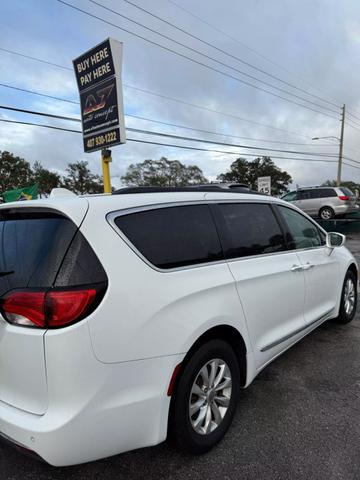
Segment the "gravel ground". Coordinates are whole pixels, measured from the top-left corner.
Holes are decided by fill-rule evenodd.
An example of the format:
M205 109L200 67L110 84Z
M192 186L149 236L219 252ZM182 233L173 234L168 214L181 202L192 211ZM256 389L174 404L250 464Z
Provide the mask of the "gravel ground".
M360 313L350 325L342 326L330 321L320 327L275 361L260 374L250 387L242 392L234 422L224 440L214 449L204 456L194 457L180 453L165 443L155 447L139 450L80 466L57 469L30 459L5 446L0 446L0 480L55 479L79 480L86 479L126 479L130 480L193 479L209 480L214 479L292 479L331 479L358 480L360 476ZM348 246L358 258L360 264L360 236L349 235Z

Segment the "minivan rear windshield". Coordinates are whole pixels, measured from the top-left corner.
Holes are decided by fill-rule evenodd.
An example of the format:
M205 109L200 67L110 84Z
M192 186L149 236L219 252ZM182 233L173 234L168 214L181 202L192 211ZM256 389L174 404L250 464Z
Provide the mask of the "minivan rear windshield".
M7 210L0 210L0 296L12 289L50 287L53 283L65 254L77 230L76 226L70 219L51 211L33 211L27 208Z
M341 187L340 190L345 194L343 195L350 196L354 196L354 194L351 190L346 187Z

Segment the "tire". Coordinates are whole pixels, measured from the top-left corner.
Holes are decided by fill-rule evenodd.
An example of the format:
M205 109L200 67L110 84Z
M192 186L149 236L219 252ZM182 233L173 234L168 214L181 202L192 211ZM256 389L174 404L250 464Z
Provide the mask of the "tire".
M234 352L228 343L222 340L211 340L200 347L187 362L176 387L172 402L170 417L170 435L176 442L181 449L193 454L201 454L207 452L222 439L229 427L235 414L240 388L240 371L238 361ZM215 379L213 385L223 386L223 389L208 388L214 375ZM190 416L190 406L194 407L194 413ZM211 375L212 370L215 374Z
M339 315L336 320L342 324L346 324L350 322L354 319L356 313L357 307L357 299L358 295L357 288L357 282L356 277L352 271L348 270L344 280L341 296L340 305Z
M319 212L319 217L323 220L329 220L334 218L335 217L335 213L333 209L330 207L322 207Z

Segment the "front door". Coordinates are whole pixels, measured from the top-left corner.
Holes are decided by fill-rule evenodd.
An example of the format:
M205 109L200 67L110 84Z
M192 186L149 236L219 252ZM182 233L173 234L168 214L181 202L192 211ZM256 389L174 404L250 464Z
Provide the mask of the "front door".
M340 270L335 251L330 255L325 243L325 236L317 225L300 213L287 207L279 206L279 209L287 225L290 234L293 247L297 254L305 276L306 292L305 298L304 315L307 324L311 324L328 316L331 316L337 304L339 291L339 274Z
M286 251L285 241L282 231L270 205L265 203L252 203L238 202L218 204L214 209L225 255L228 260L228 265L235 280L240 302L246 318L249 333L255 356L257 368L260 368L294 341L305 328L303 313L305 289L304 284L304 273L295 252Z

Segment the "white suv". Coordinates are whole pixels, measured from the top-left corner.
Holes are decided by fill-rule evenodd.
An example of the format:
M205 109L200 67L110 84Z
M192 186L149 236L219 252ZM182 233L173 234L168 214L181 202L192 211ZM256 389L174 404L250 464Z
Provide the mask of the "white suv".
M0 212L0 435L19 447L34 452L52 465L60 466L81 463L141 447L157 444L172 435L181 447L195 453L206 452L223 437L231 422L241 388L249 386L259 371L280 354L326 320L337 317L342 324L351 321L356 313L358 271L354 258L343 245L344 237L339 234L327 234L310 218L288 203L270 197L245 193L198 190L82 197L55 197L51 199L1 205Z

